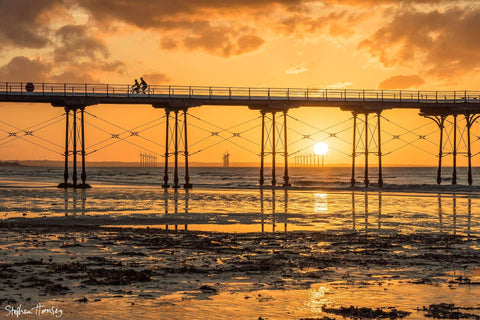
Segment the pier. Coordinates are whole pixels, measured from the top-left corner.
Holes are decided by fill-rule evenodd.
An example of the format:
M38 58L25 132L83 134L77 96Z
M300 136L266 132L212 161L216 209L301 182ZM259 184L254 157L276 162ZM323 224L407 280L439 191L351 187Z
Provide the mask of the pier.
M260 115L261 128L259 158L260 156L259 186L266 186L265 163L267 157L271 158L271 186L276 186L276 167L279 156L283 158L283 175L282 188L291 186L288 169L289 165L288 131L289 110L295 108L338 108L352 114L352 188L357 183L355 175L356 157L364 156L364 175L363 184L367 187L371 184L369 173L369 155L378 156L378 186L383 187L382 164L382 111L392 109L417 109L420 116L433 120L439 129L437 184L442 183L442 159L445 155L444 142L445 135L452 140L452 185L457 184L457 172L458 140L465 140L467 145L468 171L468 185L473 184L472 169L471 129L480 115L480 91L431 91L331 89L220 87L192 86L165 86L151 85L142 93L133 93L130 85L14 82L0 82L0 102L13 103L43 103L64 109L65 129L64 152L64 175L59 187L88 188L86 166L85 116L87 107L100 104L130 105L146 105L163 111L165 120L164 171L162 188L180 188L179 161L183 158L184 168L184 189L193 188L188 171L189 162L188 121L189 109L209 105L221 107L244 106ZM81 183L77 177L77 156L81 161ZM451 119L453 130L445 132L445 121ZM173 157L173 184L168 174L169 166ZM459 127L458 117L464 117L465 127ZM72 174L70 178L69 159L71 155L73 162ZM129 131L130 136L138 136L140 131ZM17 136L19 131L7 132L8 136ZM22 131L22 135L33 135L33 131ZM234 132L233 136L240 137L242 133ZM112 134L112 138L119 139L118 135ZM358 149L361 141L364 149ZM219 135L214 130L212 136Z

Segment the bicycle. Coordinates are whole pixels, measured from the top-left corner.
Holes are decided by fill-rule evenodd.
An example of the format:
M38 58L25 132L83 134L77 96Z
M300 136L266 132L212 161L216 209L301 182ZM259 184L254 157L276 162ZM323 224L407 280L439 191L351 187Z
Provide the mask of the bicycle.
M132 85L131 92L129 93L134 94L140 94L140 87L135 85Z

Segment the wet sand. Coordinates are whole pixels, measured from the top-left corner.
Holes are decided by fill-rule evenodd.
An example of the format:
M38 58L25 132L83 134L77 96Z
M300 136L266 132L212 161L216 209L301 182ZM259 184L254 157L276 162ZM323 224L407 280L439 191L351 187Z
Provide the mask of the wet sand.
M148 305L139 316L154 319L162 311L162 319L182 319L182 315L194 319L211 319L208 310L188 311L185 307L187 302L191 305L204 301L218 303L210 310L231 310L234 319L244 319L242 309L237 310L230 304L237 299L239 307L251 300L263 307L278 295L277 302L283 301L281 295L299 295L318 287L319 283L339 292L358 292L360 299L352 298L354 305L372 309L382 308L387 313L396 308L410 318L424 318L429 307L415 302L415 297L411 297L410 309L404 311L406 304L395 300L379 305L374 292L404 288L395 295L400 296L413 288L436 288L441 291L467 288L476 293L480 287L480 274L478 270L480 258L479 238L441 234L366 234L359 232L332 232L225 233L138 228L50 225L2 222L0 241L0 272L2 317L9 318L5 306L34 306L39 302L45 304L54 302L63 309L62 319L84 319L73 315L81 310L102 309L105 313L97 319L133 319L136 306ZM348 299L322 299L308 310L291 299L291 305L282 303L285 313L278 315L273 307L248 310L248 319L297 319L311 317L342 318L341 308L351 306L334 304ZM473 308L479 307L465 296L460 307ZM478 314L478 310L474 309L463 313ZM446 299L435 303L450 303L452 299ZM355 310L351 309L351 317L355 317ZM373 298L368 299L369 289ZM32 315L20 315L25 319ZM55 316L44 314L44 318Z

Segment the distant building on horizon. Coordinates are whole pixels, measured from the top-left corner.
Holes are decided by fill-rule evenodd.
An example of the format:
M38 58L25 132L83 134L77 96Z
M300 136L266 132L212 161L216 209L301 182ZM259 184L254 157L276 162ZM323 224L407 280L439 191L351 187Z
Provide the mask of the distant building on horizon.
M228 150L223 156L223 167L228 168L229 166L229 161L230 153L229 155Z

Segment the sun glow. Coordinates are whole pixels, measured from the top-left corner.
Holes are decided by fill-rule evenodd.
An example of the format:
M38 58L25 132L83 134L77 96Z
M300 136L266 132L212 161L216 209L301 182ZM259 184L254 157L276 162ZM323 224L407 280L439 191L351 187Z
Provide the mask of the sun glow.
M322 142L319 142L314 145L314 150L315 154L320 155L325 155L328 151L328 145Z

